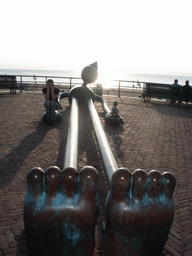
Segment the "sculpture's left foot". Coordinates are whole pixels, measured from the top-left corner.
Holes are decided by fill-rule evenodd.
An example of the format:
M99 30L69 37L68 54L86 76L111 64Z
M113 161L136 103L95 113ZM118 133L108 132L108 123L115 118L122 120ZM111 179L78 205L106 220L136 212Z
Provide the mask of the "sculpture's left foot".
M98 174L96 169L92 167L84 167L78 175L74 168L67 168L61 173L58 167L49 167L45 173L39 168L35 168L30 171L28 175L28 191L25 199L24 210L25 232L26 230L27 243L30 256L51 256L55 255L60 256L88 256L93 254L95 242L95 238L94 231L99 212L98 199L97 201L96 191L98 180Z
M174 207L172 195L175 185L175 179L171 173L165 173L162 175L157 171L152 171L148 174L142 170L137 170L131 175L127 169L119 169L114 174L112 179L111 186L106 202L106 219L105 244L105 255L110 256L159 256L161 255L171 227L174 213Z

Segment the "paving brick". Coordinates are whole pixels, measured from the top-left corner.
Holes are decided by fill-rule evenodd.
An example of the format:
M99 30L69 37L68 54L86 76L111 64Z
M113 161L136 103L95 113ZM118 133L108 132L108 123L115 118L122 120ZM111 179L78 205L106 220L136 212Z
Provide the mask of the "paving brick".
M10 213L11 211L10 207L8 203L4 203L3 206L4 212L6 213Z
M11 230L6 230L5 232L7 240L8 243L16 241L15 240L13 233L12 234Z
M192 250L189 251L185 252L184 251L183 256L191 256L192 254Z
M18 247L14 247L12 248L4 249L3 251L4 255L9 255L13 253L16 253L18 249L16 248Z
M9 245L6 238L4 234L0 234L0 249L5 249L9 247Z
M23 219L19 219L17 222L18 225L21 231L24 230L24 223Z
M192 246L191 242L188 244L186 244L185 249L185 251L191 251L192 250Z
M183 247L183 242L175 237L174 236L173 237L171 233L169 236L169 239L179 246L182 247Z
M16 205L14 201L12 199L11 201L10 199L9 204L11 210L15 210L16 209Z
M14 224L10 226L12 227L11 228L14 235L14 237L19 236L20 236L22 232L21 231L18 225Z
M189 236L185 237L183 241L185 245L186 244L191 243L192 241L192 235L190 234Z
M183 253L183 248L181 246L174 242L170 240L167 242L168 247L170 247L174 250L181 255L182 251Z
M177 238L179 240L183 239L182 238L182 235L180 234L181 233L174 230L173 231L173 227L170 232L171 232L171 234Z
M5 217L5 213L3 208L4 207L0 206L0 218L1 218Z
M12 249L12 247L17 247L18 245L18 243L16 241L14 242L9 243L9 245Z

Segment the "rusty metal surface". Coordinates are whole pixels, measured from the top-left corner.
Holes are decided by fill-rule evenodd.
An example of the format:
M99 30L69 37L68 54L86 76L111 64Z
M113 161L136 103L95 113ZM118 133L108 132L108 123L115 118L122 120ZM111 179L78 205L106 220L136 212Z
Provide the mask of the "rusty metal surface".
M174 213L173 192L175 185L175 177L170 173L165 173L162 175L157 171L152 171L147 174L144 170L137 170L132 174L126 169L122 168L114 173L111 184L110 190L107 197L105 205L105 210L106 228L104 236L104 255L109 256L121 255L122 256L136 255L149 256L159 256L162 254L173 220Z
M79 256L83 255L88 256L93 254L95 246L95 227L99 213L99 209L98 200L96 194L98 179L98 174L96 169L92 167L84 167L79 174L72 168L67 168L62 173L58 167L49 167L45 173L39 168L33 168L28 174L28 191L25 199L24 208L24 219L26 236L29 255L33 256L58 255L75 255Z

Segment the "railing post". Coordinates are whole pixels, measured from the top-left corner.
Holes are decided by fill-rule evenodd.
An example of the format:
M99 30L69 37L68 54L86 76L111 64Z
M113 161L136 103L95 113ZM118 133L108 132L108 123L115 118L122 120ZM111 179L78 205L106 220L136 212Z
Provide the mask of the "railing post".
M118 93L118 97L120 97L120 79L119 82Z
M72 78L70 78L70 90L72 86Z
M20 78L21 90L20 90L22 93L22 76L20 76Z

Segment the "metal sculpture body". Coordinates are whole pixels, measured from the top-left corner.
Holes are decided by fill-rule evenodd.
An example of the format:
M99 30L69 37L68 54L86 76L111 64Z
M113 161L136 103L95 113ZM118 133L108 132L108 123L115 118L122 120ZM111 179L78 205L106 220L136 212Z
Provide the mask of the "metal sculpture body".
M95 242L94 232L96 223L99 213L99 206L96 191L98 180L97 170L91 166L84 167L78 174L78 108L79 104L87 104L90 114L105 172L108 185L110 189L105 204L106 227L104 235L104 255L111 256L115 255L124 256L160 256L162 252L170 230L173 219L174 212L173 193L175 185L175 179L172 174L167 172L162 175L157 171L152 171L148 173L142 170L137 170L132 174L125 168L119 168L112 152L93 102L97 100L101 102L105 115L106 122L114 124L123 123L123 119L119 115L117 108L117 102L115 102L112 112L108 108L105 99L102 97L94 94L86 85L95 81L98 75L97 64L93 64L84 68L82 72L83 85L74 87L69 93L60 94L60 99L68 97L71 107L71 112L64 163L64 167L62 173L58 167L50 167L45 173L39 168L33 168L28 174L28 191L25 199L24 210L24 218L29 255L42 255L87 256L93 254Z
M55 124L53 123L58 122L62 120L62 116L61 115L57 110L57 106L55 102L53 101L48 101L50 102L45 102L45 104L44 105L46 110L45 111L43 115L42 120L48 124L48 125L51 124Z

